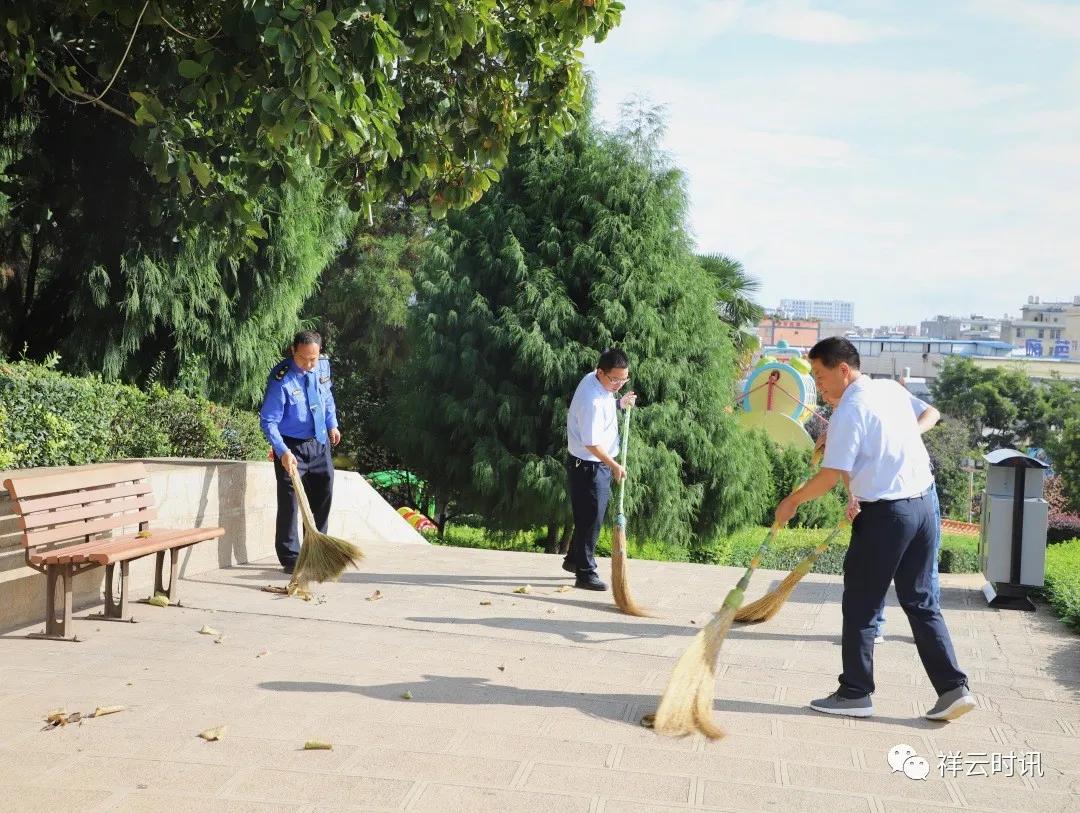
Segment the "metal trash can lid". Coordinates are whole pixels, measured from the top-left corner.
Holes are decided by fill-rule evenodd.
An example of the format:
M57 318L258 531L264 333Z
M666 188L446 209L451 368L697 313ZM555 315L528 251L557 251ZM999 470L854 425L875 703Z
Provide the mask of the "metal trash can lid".
M1046 463L1014 449L1002 448L984 455L984 459L991 465L1014 467L1049 469Z

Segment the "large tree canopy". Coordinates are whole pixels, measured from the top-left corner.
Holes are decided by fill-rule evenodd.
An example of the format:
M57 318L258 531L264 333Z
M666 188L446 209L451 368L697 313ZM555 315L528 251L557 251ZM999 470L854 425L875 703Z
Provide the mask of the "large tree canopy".
M455 493L465 509L482 512L493 524L511 529L567 522L569 507L565 492L565 425L568 402L581 376L592 369L602 348L618 344L631 356L632 387L643 399L634 414L629 509L635 532L686 544L757 518L766 497L765 456L757 440L741 432L722 406L731 396L734 376L732 339L715 306L721 294L691 253L683 176L630 137L609 136L587 127L554 146L521 149L498 183L477 206L451 215L419 272L409 374L402 379L396 401L396 438L408 464L439 489Z
M589 35L600 40L618 21L622 5L611 0L474 0L223 2L10 0L0 13L0 172L0 297L10 329L0 336L3 351L38 357L59 349L67 366L146 379L161 352L166 367L192 366L195 376L229 390L238 368L261 367L289 329L322 268L346 242L358 211L367 215L373 202L404 196L430 205L435 215L476 201L498 176L511 144L538 136L554 138L571 129L582 103L581 44Z

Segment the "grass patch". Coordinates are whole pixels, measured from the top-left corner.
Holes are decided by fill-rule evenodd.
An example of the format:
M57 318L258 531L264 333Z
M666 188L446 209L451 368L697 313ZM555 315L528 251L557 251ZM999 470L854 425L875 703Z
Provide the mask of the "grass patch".
M1046 558L1046 584L1043 592L1053 609L1070 628L1080 632L1080 538L1048 546Z
M691 548L674 545L658 540L629 540L629 556L634 559L659 561L690 562L746 567L767 533L769 528L752 526ZM450 525L443 540L431 538L433 543L462 547L525 552L544 552L544 545L542 532L495 533L481 528ZM769 569L790 570L830 534L830 529L789 528L781 532L763 557L761 567ZM946 534L943 538L939 562L941 573L970 573L978 571L978 539L970 537ZM817 560L814 571L818 573L841 575L850 534L845 530ZM610 556L611 528L604 528L597 543L597 556Z

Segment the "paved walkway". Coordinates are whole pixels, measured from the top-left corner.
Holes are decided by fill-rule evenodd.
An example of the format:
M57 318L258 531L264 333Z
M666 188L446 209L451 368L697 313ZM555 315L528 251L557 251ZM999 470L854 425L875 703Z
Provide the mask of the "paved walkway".
M632 562L635 593L658 617L638 620L612 612L609 595L556 590L567 582L554 556L371 544L363 570L325 587L311 604L259 591L264 584L285 581L272 567L254 565L213 572L180 582L184 609L135 605L136 625L76 621L82 644L27 641L15 634L0 637L0 811L148 811L403 811L636 813L696 810L852 811L922 813L939 810L1080 811L1080 641L1044 610L1035 615L986 609L975 577L943 576L943 602L962 665L971 676L980 707L954 724L933 724L917 716L934 701L899 607L888 609L888 642L877 649L877 717L856 721L815 714L805 703L833 689L839 666L840 581L835 577L808 577L777 618L765 625L734 630L723 648L715 709L730 736L719 742L665 739L637 725L642 714L653 709L675 660L738 575L733 569L646 562ZM923 782L890 771L886 752L902 742L928 761L931 775ZM128 707L120 713L44 732L41 719L56 708L86 712L117 703ZM1037 753L1041 766L1013 763L1013 777L992 771L1023 752ZM222 724L228 728L221 742L203 742L197 733ZM764 571L755 577L752 598L764 591L778 574ZM310 738L331 742L332 751L301 751ZM941 777L938 754L956 753ZM198 632L205 624L223 633L220 641ZM531 594L512 592L528 582Z

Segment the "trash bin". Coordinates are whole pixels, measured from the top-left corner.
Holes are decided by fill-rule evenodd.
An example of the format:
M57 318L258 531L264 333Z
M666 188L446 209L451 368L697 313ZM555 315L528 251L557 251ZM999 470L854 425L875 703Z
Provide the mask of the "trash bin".
M1029 588L1044 586L1048 507L1043 495L1047 465L1014 449L999 449L984 456L988 464L986 486L982 503L980 543L980 567L987 581L982 590L990 606L1005 609L1036 610L1028 595Z

